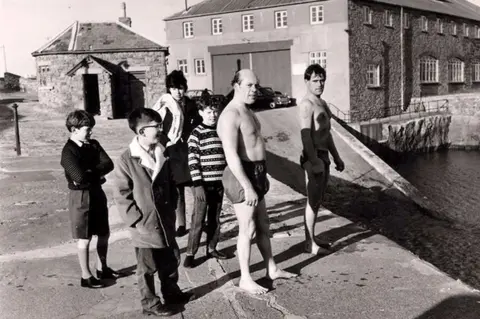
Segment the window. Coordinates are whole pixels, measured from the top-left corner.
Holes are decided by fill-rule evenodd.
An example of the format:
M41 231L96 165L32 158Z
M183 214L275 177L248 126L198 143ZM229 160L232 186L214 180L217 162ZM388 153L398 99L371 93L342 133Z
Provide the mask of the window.
M40 86L47 86L48 82L48 74L50 71L50 69L48 65L38 66L38 74Z
M195 71L197 75L204 75L206 73L205 70L205 63L204 59L195 59L194 62L195 67Z
M193 22L189 21L191 22L184 22L183 25L183 30L184 38L189 38L193 37Z
M252 15L243 15L242 18L242 31L245 32L249 32L254 31L254 16Z
M367 86L375 87L379 87L380 85L380 66L375 64L368 64L367 67Z
M370 7L366 6L364 6L364 23L367 24L371 25L372 23L372 11Z
M318 24L323 23L324 19L324 10L323 5L319 5L315 6L311 6L310 9L310 23L313 24Z
M475 36L478 40L480 37L480 28L479 26L475 26Z
M393 13L389 10L385 10L384 15L384 25L388 27L393 27Z
M403 18L403 24L405 29L409 29L410 27L410 18L408 13L404 13Z
M437 83L438 81L438 60L432 57L428 56L426 57L421 58L420 63L420 79L421 83Z
M476 82L480 82L480 63L478 62L477 62L473 64L473 81Z
M316 52L310 52L309 63L310 65L314 64L318 64L324 68L326 69L327 65L327 52L325 51L318 51Z
M177 60L177 66L178 70L181 70L186 76L188 73L187 60L185 59L180 59L182 60Z
M469 37L469 25L465 23L463 25L463 31L464 37Z
M437 31L437 33L442 34L444 33L443 24L443 23L442 19L438 18L437 19L436 25Z
M287 23L287 11L276 11L275 14L275 28L287 28L288 24Z
M420 21L421 23L421 30L424 32L428 32L428 19L424 16L422 16Z
M222 19L220 18L214 18L216 19L212 19L212 35L218 35L222 34L223 30L222 29Z
M464 82L464 62L458 59L453 59L448 62L448 81L451 83L457 83Z
M451 28L452 35L456 36L457 34L457 25L453 20L451 23L452 30Z

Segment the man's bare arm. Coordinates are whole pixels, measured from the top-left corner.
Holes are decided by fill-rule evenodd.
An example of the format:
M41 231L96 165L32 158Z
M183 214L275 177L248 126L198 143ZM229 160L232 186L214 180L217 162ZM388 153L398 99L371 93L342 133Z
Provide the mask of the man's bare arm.
M300 103L299 108L299 112L301 131L301 137L303 148L307 154L307 159L314 165L318 164L317 161L317 157L312 137L314 128L313 125L313 118L314 114L313 110L313 106L311 102L307 100L305 100Z
M230 110L224 112L219 120L217 127L218 134L221 139L228 167L244 189L252 189L253 187L244 170L238 152L238 139L240 127L238 112Z

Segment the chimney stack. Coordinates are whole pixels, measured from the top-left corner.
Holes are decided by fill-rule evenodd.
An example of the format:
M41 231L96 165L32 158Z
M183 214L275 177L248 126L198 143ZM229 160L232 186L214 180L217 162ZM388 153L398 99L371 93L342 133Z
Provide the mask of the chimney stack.
M126 8L126 4L127 3L123 2L121 4L121 16L120 16L118 21L128 26L129 27L131 27L132 23L132 21L130 17L127 17Z

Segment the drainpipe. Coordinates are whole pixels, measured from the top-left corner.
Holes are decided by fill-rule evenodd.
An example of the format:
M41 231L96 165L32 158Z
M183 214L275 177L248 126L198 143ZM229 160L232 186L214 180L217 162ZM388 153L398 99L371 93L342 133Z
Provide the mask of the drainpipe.
M400 50L401 58L400 56L401 66L401 84L400 88L401 92L401 107L403 111L405 107L404 102L405 104L405 98L404 94L405 90L405 72L404 67L405 63L404 58L405 60L404 53L404 22L404 9L402 5L401 8L401 12L400 10L401 15L400 24Z

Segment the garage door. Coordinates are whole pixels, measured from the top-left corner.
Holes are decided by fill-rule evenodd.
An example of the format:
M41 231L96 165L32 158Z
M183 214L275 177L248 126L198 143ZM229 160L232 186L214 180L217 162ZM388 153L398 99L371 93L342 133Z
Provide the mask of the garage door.
M216 94L221 94L225 95L229 93L232 89L231 82L235 73L238 69L249 68L250 64L249 59L249 54L229 54L227 55L220 55L212 56L213 80L213 92Z
M283 50L279 51L274 51L251 53L252 62L252 66L259 79L261 86L270 87L277 91L291 95L291 73L290 50Z
M212 58L213 92L221 94L227 94L231 89L231 81L235 72L240 68L252 68L257 75L262 86L268 87L291 95L291 66L290 49L293 43L291 40L281 41L215 46L208 48Z

